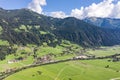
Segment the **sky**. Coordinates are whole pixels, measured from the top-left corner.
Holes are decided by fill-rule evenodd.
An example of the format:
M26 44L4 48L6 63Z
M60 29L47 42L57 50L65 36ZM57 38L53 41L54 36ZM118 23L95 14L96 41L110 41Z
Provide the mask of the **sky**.
M116 18L120 18L120 0L0 0L0 7L4 9L16 9L27 8L32 10L40 14L42 14L54 17L60 18L71 17L75 17L79 19L82 19L88 17L103 17Z

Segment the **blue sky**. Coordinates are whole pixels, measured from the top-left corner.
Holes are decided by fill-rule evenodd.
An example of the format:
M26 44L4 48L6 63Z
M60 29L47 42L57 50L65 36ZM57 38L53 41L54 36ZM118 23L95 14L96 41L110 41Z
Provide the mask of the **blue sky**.
M57 11L62 11L68 14L70 13L72 9L76 8L80 8L82 6L88 6L93 3L98 3L103 0L47 0L47 6L45 6L44 5L43 10L48 12Z
M120 18L120 0L0 0L0 7L1 7L5 9L15 9L28 8L32 10L41 14L49 15L55 17L62 18L66 17L71 16L81 19L87 17L107 17Z
M59 10L65 12L66 13L70 13L71 10L75 8L80 8L82 6L88 6L93 3L98 3L102 1L103 0L46 0L47 4L46 6L43 6L43 11L46 12L59 11ZM32 0L0 0L0 7L4 8L5 9L15 9L26 8L28 5Z
M0 0L0 7L4 8L5 9L18 9L23 8L27 6L30 1L31 3L31 0Z

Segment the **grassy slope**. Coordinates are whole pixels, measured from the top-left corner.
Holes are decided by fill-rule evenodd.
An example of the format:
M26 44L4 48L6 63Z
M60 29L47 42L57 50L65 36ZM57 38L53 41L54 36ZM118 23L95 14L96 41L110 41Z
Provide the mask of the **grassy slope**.
M18 62L10 64L8 64L8 60L11 60L15 58L15 56L14 55L10 55L6 57L6 60L0 61L0 73L2 71L6 71L4 70L12 68L17 68L27 65L32 64L33 60L33 57L30 56L30 57L23 61Z
M3 28L2 30L2 26L0 26L0 34L2 34Z
M6 80L25 80L23 79L28 80L111 80L109 79L120 77L120 72L115 72L118 70L120 70L119 67L120 67L119 62L113 63L114 62L109 62L106 60L91 60L89 61L73 61L62 63L49 65L43 66L38 67L34 68L27 69L25 70L12 75L5 79ZM107 66L109 63L110 67L111 68L105 68L106 64ZM38 71L43 72L40 74L38 74Z
M9 42L4 40L0 40L0 45L9 46Z
M26 47L14 45L14 48L18 48L17 49L16 53L12 54L7 56L5 60L1 61L0 62L0 72L2 71L6 71L4 70L12 68L17 68L28 65L33 63L34 59L33 58L33 48L37 46L33 45L29 45L25 46ZM55 47L49 47L51 46L43 45L45 46L41 46L37 47L38 51L37 49L37 53L36 51L38 57L40 57L44 55L52 53L52 54L59 55L61 53L62 53L63 50L65 50L65 47L61 46L58 46L54 48ZM62 56L58 56L52 59L57 60L71 58L76 55L74 54L74 52L73 54L69 54ZM18 62L10 64L8 64L9 59L10 60L14 60L16 58L21 57L19 56L25 57L27 54L27 58L25 60ZM81 49L81 47L75 44L69 44L71 43L67 44L63 44L65 43L61 44L61 45L68 46L74 46L71 48L73 48L79 47L80 48L75 51L78 51L80 49ZM22 52L26 52L26 54L21 54ZM30 52L31 54L28 56L28 55Z
M112 55L118 53L120 53L120 46L114 46L110 47L101 47L101 49L94 49L96 50L91 49L87 49L86 52L88 54L90 54L98 56L103 56Z

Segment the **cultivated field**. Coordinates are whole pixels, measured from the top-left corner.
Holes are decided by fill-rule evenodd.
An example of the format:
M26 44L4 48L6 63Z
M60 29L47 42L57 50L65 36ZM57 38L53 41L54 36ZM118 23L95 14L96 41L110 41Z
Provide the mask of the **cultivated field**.
M108 60L106 59L102 60L91 60L75 61L65 62L61 63L48 65L42 66L37 67L24 70L14 74L6 78L5 80L113 80L113 78L118 78L120 77L120 62L108 62ZM110 66L106 68L107 65L108 65ZM117 80L119 79L115 79Z
M14 74L6 78L5 80L43 80L114 80L114 79L118 80L118 79L120 76L120 62L110 62L106 59L102 59L104 60L86 60L72 61L59 63L36 67L34 68L30 68ZM78 56L82 54L88 55L101 56L106 56L115 54L120 52L120 46L106 47L97 48L93 49L85 49L85 50L81 47L77 45L67 42L67 44L64 43L58 46L54 47L47 46L45 43L43 46L41 46L37 47L36 53L37 55L37 57L39 57L50 54L55 55L54 58L52 55L52 60L60 60L72 58L76 56ZM17 46L13 46L17 48L17 49L16 53L12 54L7 56L5 60L1 61L0 62L0 72L5 71L8 69L20 68L28 65L33 64L36 59L34 59L33 54L34 56L33 47L35 45L29 45L25 47ZM8 61L11 60L12 60L18 57L24 57L26 56L25 60L9 64ZM107 65L107 69L106 67Z

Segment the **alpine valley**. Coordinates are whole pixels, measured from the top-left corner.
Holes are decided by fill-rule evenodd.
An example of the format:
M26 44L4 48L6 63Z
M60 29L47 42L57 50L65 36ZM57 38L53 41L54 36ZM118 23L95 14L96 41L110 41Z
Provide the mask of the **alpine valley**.
M64 80L81 80L95 80L118 80L120 76L120 71L119 67L120 56L119 51L120 53L120 19L103 18L99 18L93 17L83 19L85 20L80 20L73 17L68 17L63 19L59 18L54 18L52 17L39 14L28 9L5 10L5 9L0 8L0 79L9 80Z

